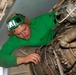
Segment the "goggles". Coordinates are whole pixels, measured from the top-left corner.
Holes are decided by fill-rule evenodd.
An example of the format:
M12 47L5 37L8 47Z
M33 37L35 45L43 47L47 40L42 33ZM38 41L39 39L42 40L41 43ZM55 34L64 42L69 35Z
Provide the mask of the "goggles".
M12 30L16 28L21 24L24 22L24 16L20 14L16 14L16 15L12 17L12 18L7 21L7 24L8 30Z

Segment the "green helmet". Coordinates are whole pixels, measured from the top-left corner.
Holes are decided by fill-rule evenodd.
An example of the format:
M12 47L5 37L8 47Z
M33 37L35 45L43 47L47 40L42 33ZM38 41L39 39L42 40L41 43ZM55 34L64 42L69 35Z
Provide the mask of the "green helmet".
M7 24L8 30L13 30L14 29L24 22L24 18L26 18L21 14L17 14L11 18L7 21Z

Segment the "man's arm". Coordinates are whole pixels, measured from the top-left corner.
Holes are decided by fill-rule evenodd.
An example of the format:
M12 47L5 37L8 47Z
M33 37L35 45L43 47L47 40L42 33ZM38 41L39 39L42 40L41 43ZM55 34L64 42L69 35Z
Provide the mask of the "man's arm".
M38 63L39 61L40 63L40 56L36 53L32 53L30 54L26 55L28 56L19 57L17 58L17 62L18 66L20 64L26 64L30 62L31 62L37 65Z

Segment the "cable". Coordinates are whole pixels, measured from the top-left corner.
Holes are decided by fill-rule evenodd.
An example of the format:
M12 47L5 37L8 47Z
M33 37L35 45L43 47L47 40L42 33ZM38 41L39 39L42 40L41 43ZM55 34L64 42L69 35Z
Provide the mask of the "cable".
M61 23L70 16L73 12L74 11L76 10L76 6L66 17L62 19L59 23Z

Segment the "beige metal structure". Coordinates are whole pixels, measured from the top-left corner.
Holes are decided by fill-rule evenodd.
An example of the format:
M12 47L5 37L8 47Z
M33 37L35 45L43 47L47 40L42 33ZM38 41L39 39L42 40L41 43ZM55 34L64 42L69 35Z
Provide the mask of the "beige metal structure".
M14 2L14 0L0 0L0 21L2 19L5 14L5 13Z

